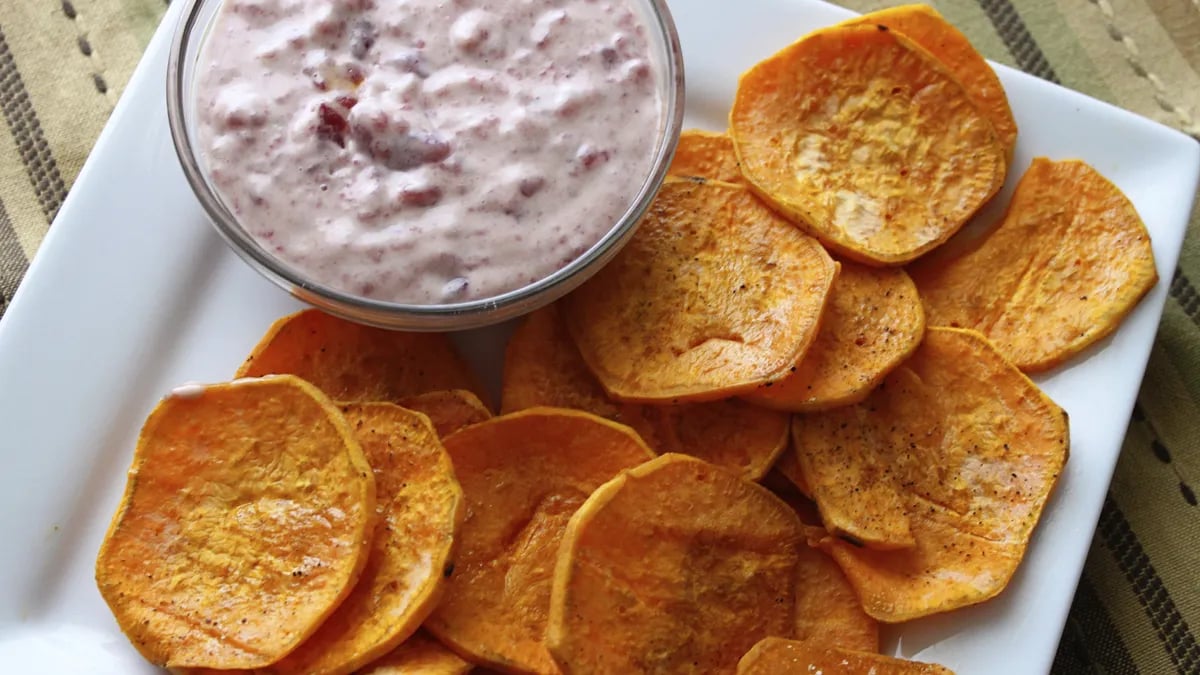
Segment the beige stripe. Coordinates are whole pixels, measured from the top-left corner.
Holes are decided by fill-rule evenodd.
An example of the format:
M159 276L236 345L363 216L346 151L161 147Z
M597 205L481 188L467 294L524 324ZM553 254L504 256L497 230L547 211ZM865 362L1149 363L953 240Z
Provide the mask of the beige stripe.
M1113 94L1108 84L1093 64L1084 45L1080 44L1081 38L1073 28L1073 20L1081 5L1085 8L1088 6L1086 0L1056 0L1052 3L1041 0L1012 0L1014 5L1030 33L1055 71L1064 86L1103 100L1113 100Z
M1160 417L1152 421L1165 439L1175 443L1185 442L1197 451L1190 459L1194 463L1191 469L1200 472L1200 354L1195 347L1200 339L1200 328L1186 314L1178 301L1173 298L1168 298L1140 396L1143 406L1150 408ZM1192 275L1188 279L1199 294L1200 277ZM1180 429L1176 435L1170 435L1169 429Z
M19 244L27 259L31 259L45 235L48 225L21 159L18 149L6 126L0 125L0 190L3 194L4 204Z
M1111 102L1166 124L1195 131L1195 106L1200 97L1200 77L1193 71L1142 0L1054 0L1062 9L1072 32L1077 35L1082 47L1112 93ZM1147 17L1139 22L1136 17Z
M1087 560L1085 574L1119 632L1138 671L1146 674L1174 672L1173 665L1144 610L1109 550L1101 544L1093 544ZM1088 645L1094 649L1097 645Z
M78 50L74 24L64 16L60 7L55 3L53 17L46 19L46 2L11 4L4 18L6 36L26 89L63 180L69 185L74 179L111 109L110 101L96 91L91 75L91 62Z
M1147 0L1146 4L1157 16L1158 22L1171 37L1176 47L1194 70L1200 70L1200 4L1192 6L1179 0ZM1200 0L1191 1L1200 3Z
M1138 77L1149 82L1154 91L1154 98L1161 108L1175 118L1172 124L1190 133L1200 133L1200 121L1196 117L1200 107L1200 78L1186 58L1177 48L1166 29L1158 22L1144 0L1096 0L1096 6L1104 20L1111 36L1120 45L1131 68Z
M112 102L120 94L146 46L166 7L164 0L73 0L76 11L75 25L77 34L84 36L92 48L91 62L94 70L102 75L108 85Z

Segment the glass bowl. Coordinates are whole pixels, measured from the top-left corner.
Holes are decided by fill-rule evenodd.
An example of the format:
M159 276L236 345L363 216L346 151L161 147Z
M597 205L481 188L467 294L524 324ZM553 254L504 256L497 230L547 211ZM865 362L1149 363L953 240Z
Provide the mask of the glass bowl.
M459 330L499 323L551 303L582 284L608 262L630 238L663 181L674 154L682 124L684 101L684 70L678 36L665 0L627 0L649 29L648 41L662 105L651 166L636 194L632 195L627 208L605 235L567 265L531 284L490 297L448 304L404 304L360 296L319 283L263 247L239 223L210 180L203 159L197 153L197 126L194 108L197 62L205 39L223 0L188 0L174 34L168 65L167 94L168 119L174 145L186 178L219 234L245 262L295 297L322 310L355 322L391 329L434 331Z

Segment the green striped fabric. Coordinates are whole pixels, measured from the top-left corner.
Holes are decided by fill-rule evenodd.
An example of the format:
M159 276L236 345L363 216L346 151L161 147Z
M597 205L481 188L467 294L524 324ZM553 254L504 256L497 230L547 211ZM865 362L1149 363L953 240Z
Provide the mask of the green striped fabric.
M1054 665L1055 673L1200 673L1200 652L1193 627L1200 625L1200 521L1196 491L1200 489L1200 301L1200 240L1196 236L1200 214L1194 214L1179 266L1172 274L1170 297L1116 473ZM4 123L0 138L0 318L163 12L166 0L0 0L0 110ZM990 58L1116 104L1200 138L1200 0L941 0L931 3L961 29ZM861 12L902 3L873 0L843 0L843 5Z

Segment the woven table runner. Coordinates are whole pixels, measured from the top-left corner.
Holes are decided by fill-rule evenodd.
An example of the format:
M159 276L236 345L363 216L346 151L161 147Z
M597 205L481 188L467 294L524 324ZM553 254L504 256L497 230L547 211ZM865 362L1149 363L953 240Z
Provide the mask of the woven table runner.
M1195 628L1200 625L1200 438L1200 231L1200 213L1194 212L1178 269L1159 273L1171 276L1170 295L1120 459L1053 667L1054 673L1200 673L1200 655ZM165 9L167 0L0 0L0 255L0 319ZM942 0L931 3L991 58L1177 128L1200 140L1200 0ZM861 12L902 3L873 0L842 0L843 5Z

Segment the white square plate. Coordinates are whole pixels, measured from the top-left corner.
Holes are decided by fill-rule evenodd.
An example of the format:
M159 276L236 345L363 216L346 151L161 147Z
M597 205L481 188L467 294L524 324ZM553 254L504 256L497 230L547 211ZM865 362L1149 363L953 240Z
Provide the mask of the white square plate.
M119 673L154 672L123 639L93 583L93 559L122 489L137 431L157 398L184 380L214 381L228 378L271 321L299 304L241 263L212 231L179 170L166 126L164 84L169 39L182 3L172 5L0 326L0 637L0 660L6 671L26 673ZM1065 89L1000 68L1021 132L1009 186L996 202L1002 206L1033 155L1084 158L1126 192L1149 227L1161 281L1113 336L1038 382L1071 414L1072 456L1014 581L999 598L977 607L886 629L885 649L896 654L943 663L962 675L1048 672L1141 380L1182 241L1200 169L1200 146L1182 134ZM688 125L722 129L739 72L805 33L848 16L849 12L814 0L740 0L672 0L688 71ZM495 382L506 332L503 327L463 337L474 365ZM996 218L997 206L981 217Z

